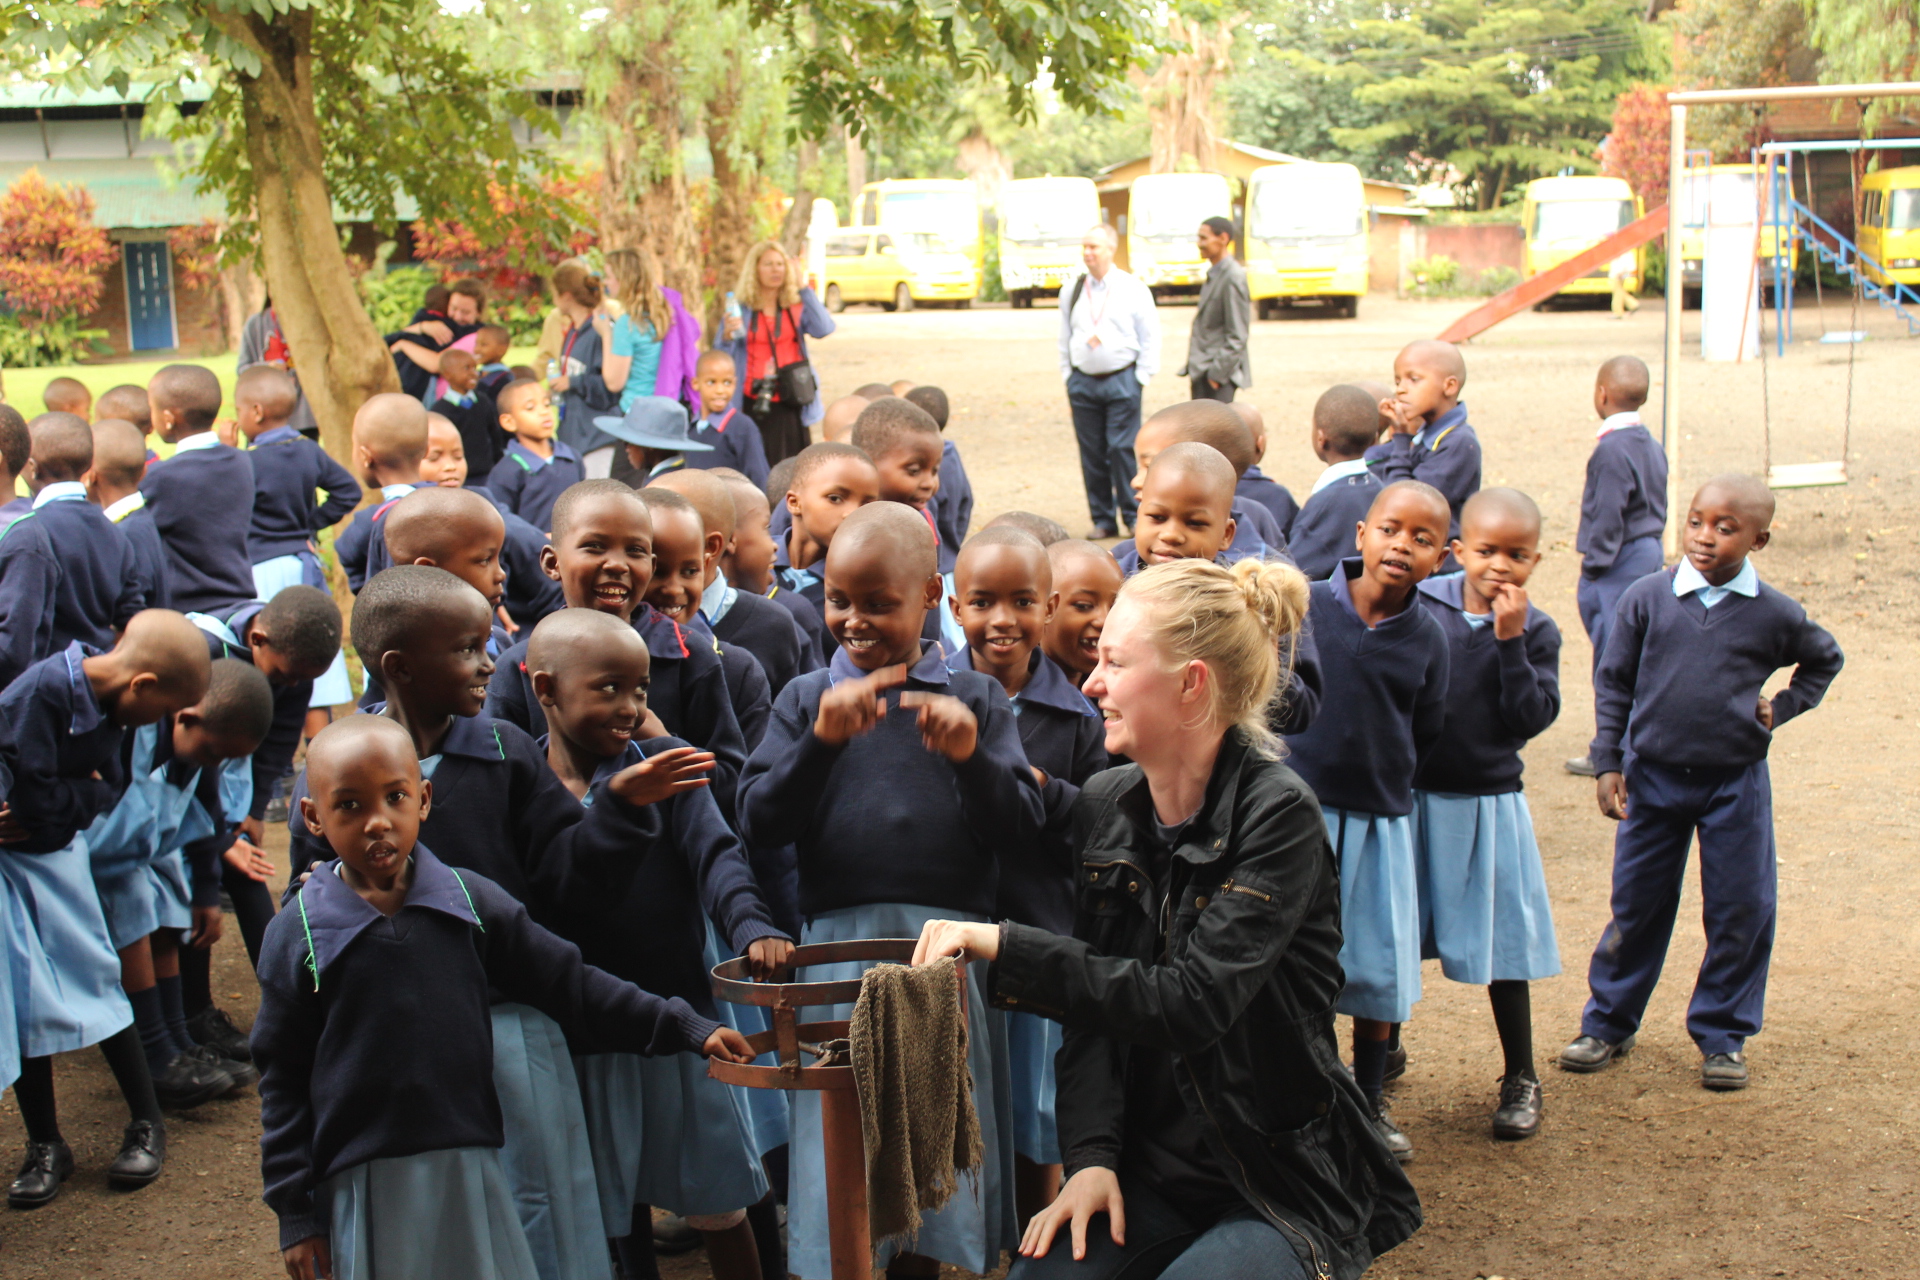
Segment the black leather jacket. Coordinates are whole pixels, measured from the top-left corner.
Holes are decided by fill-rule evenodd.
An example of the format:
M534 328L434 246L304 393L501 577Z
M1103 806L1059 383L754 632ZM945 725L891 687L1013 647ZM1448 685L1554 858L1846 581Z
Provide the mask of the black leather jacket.
M1417 1195L1369 1121L1364 1099L1339 1061L1332 1006L1341 987L1338 877L1318 802L1290 767L1258 757L1235 730L1222 742L1204 803L1173 853L1170 893L1155 902L1151 797L1137 764L1102 772L1083 787L1074 812L1078 889L1074 938L1007 922L989 982L995 1004L1063 1022L1064 1043L1057 1060L1059 1133L1068 1176L1088 1166L1120 1167L1129 1044L1170 1049L1181 1097L1219 1165L1245 1199L1289 1240L1309 1273L1324 1280L1349 1280L1414 1232L1422 1220Z

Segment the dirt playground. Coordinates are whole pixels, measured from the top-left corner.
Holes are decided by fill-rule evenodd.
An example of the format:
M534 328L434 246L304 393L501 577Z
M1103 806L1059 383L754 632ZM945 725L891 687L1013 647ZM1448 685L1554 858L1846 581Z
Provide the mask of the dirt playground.
M1592 375L1605 356L1638 353L1656 370L1649 418L1657 421L1663 320L1656 303L1618 324L1601 309L1521 315L1468 346L1466 401L1486 451L1486 483L1522 487L1547 513L1547 556L1532 595L1564 631L1562 717L1528 752L1528 789L1551 887L1564 973L1535 985L1535 1032L1547 1107L1539 1138L1499 1145L1487 1133L1500 1060L1484 992L1448 983L1428 964L1426 995L1405 1033L1412 1060L1393 1107L1418 1149L1410 1170L1426 1209L1426 1227L1368 1273L1380 1279L1914 1276L1916 1135L1920 1122L1903 1018L1920 987L1920 861L1913 858L1920 813L1895 778L1920 742L1920 699L1913 680L1920 530L1909 383L1920 353L1893 318L1875 310L1859 347L1806 343L1765 365L1707 366L1696 360L1698 313L1687 314L1687 359L1680 370L1687 490L1717 471L1762 469L1769 417L1776 463L1840 458L1850 405L1849 486L1782 493L1772 543L1757 558L1761 577L1800 599L1845 647L1848 665L1820 709L1782 730L1771 756L1779 843L1780 914L1765 1033L1749 1045L1754 1087L1733 1096L1703 1093L1682 1013L1700 953L1697 888L1690 886L1667 971L1634 1055L1601 1076L1569 1077L1550 1062L1577 1030L1587 956L1606 918L1612 826L1595 808L1592 782L1562 772L1591 736L1588 651L1575 609L1573 540L1585 458L1593 440ZM171 1161L161 1182L132 1196L107 1191L103 1176L125 1118L101 1058L90 1050L61 1060L55 1071L79 1171L57 1203L29 1214L0 1209L0 1280L106 1276L166 1280L239 1280L282 1275L272 1215L258 1201L257 1100L251 1092L170 1119ZM908 378L946 387L955 408L950 428L976 490L975 527L1009 507L1040 511L1082 535L1088 523L1056 359L1056 312L982 308L967 312L851 310L813 350L829 397L869 381ZM1303 498L1318 471L1305 426L1312 401L1332 382L1389 378L1392 355L1407 340L1437 333L1462 306L1368 300L1356 322L1299 316L1255 325L1251 392L1270 428L1265 469ZM255 1005L245 954L232 927L216 958L215 992L244 1025ZM1148 390L1148 411L1185 395L1180 368L1191 308L1164 308L1164 371ZM9 1174L25 1139L11 1097L0 1103L0 1155ZM698 1253L663 1267L670 1277L705 1277ZM1820 318L1803 308L1799 332L1818 335ZM1827 328L1851 327L1841 308L1831 307Z

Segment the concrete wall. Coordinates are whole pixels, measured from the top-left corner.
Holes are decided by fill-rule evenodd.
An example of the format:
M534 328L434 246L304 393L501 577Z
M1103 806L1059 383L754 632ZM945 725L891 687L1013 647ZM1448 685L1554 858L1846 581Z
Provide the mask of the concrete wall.
M1460 264L1462 278L1469 279L1491 268L1504 266L1520 272L1523 264L1523 234L1518 224L1425 224L1415 229L1418 248L1415 258L1448 257Z

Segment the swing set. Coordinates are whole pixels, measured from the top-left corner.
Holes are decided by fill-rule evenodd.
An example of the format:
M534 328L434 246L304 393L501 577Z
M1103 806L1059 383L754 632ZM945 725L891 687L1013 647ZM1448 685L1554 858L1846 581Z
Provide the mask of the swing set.
M1848 331L1828 332L1822 311L1822 343L1849 345L1840 458L1813 462L1775 463L1766 341L1758 342L1762 368L1763 422L1768 485L1776 490L1848 484L1855 354L1866 333L1860 328L1860 305L1870 299L1890 308L1907 321L1910 333L1920 328L1920 295L1903 285L1877 283L1868 276L1880 267L1812 211L1811 173L1806 173L1806 201L1796 198L1792 158L1800 152L1847 150L1855 210L1858 206L1859 155L1862 151L1920 145L1916 139L1870 140L1865 135L1865 101L1889 97L1920 97L1920 82L1864 85L1801 86L1672 92L1667 95L1671 118L1669 200L1682 199L1690 166L1685 139L1688 106L1765 103L1801 100L1852 100L1861 104L1861 135L1853 142L1770 143L1756 149L1753 262L1758 263L1764 228L1777 228L1771 265L1777 354L1783 356L1792 325L1792 288L1788 244L1802 243L1817 256L1814 284L1818 303L1825 303L1818 263L1831 265L1852 282L1852 308ZM1668 276L1662 433L1669 473L1668 553L1676 551L1680 513L1684 511L1680 474L1680 398L1675 376L1681 357L1682 274L1676 234L1670 231L1666 244ZM1748 336L1745 327L1759 283L1759 271L1750 270L1739 345L1744 351Z

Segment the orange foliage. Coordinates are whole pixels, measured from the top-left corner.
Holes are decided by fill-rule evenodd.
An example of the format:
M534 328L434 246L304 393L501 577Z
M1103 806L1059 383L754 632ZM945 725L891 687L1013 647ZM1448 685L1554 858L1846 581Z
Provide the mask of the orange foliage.
M100 302L106 271L120 256L104 230L93 223L94 199L82 187L51 187L34 168L26 171L0 199L0 295L28 330L58 320L92 313Z

